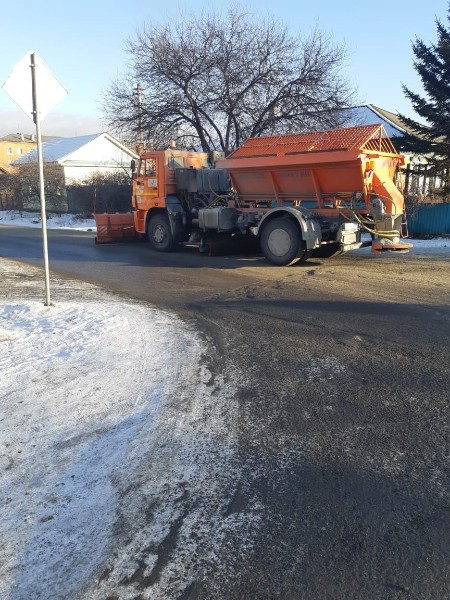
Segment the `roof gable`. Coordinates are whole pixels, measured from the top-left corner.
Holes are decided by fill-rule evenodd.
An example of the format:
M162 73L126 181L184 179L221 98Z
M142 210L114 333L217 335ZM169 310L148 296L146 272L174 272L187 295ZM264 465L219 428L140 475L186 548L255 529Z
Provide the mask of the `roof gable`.
M365 105L350 107L343 110L343 115L346 119L348 123L357 126L361 126L375 124L382 124L385 128L386 132L389 137L396 137L403 136L407 130L401 123L397 116L390 112L370 104Z
M42 148L43 162L59 162L67 156L87 144L102 134L94 134L92 135L80 136L68 138L62 138L56 139L43 143ZM37 162L37 150L34 150L24 157L16 161L17 164L22 164L25 162Z
M44 143L42 147L43 162L57 162L60 164L73 161L83 161L83 150L86 152L88 162L95 162L95 152L87 148L94 142L115 146L115 151L123 153L137 159L137 155L114 138L105 132L95 134L65 138L57 138ZM13 163L18 165L31 162L37 162L37 148L20 159Z

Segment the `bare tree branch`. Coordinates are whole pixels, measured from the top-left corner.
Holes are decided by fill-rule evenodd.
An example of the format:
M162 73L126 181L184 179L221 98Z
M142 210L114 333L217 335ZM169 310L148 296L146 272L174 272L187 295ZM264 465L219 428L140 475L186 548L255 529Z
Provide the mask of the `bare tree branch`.
M273 19L262 19L236 8L231 8L224 18L213 12L181 18L178 22L145 29L128 42L127 48L131 61L131 68L126 78L112 83L106 93L103 105L105 115L111 126L119 131L126 131L137 136L144 133L148 143L154 146L167 144L169 138L188 140L206 151L215 148L228 153L250 136L333 127L339 123L341 108L351 103L353 91L341 73L346 51L317 29L306 40L293 36L283 24ZM137 92L137 83L142 91Z

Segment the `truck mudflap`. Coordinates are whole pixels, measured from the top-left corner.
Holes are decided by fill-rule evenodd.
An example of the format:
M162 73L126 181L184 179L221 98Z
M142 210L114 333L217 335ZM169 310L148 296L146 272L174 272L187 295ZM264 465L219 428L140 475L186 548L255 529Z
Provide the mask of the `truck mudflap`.
M133 213L115 213L113 214L105 213L94 215L96 223L97 231L95 242L97 244L112 243L126 241L133 241L137 239L137 234L134 225L134 218Z

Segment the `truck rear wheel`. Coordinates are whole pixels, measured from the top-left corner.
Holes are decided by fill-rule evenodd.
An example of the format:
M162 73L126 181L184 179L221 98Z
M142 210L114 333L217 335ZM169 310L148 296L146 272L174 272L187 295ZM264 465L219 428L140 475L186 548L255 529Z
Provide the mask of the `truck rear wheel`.
M279 266L289 266L307 258L309 254L303 247L301 234L298 226L288 218L283 217L274 219L265 225L260 237L260 244L263 255L273 264Z
M173 238L171 230L168 216L164 214L156 214L150 218L148 225L147 235L149 243L153 249L163 252L168 252L172 250L174 246Z

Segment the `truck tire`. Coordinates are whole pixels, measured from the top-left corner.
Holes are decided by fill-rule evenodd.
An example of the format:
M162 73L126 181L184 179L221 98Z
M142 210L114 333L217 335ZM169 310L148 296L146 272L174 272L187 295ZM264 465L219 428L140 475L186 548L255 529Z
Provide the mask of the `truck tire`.
M278 266L289 266L307 258L309 254L303 247L301 234L298 226L288 218L284 217L280 218L275 218L265 225L260 236L260 241L261 251L268 261Z
M151 217L148 224L147 235L149 243L153 249L162 252L169 252L173 249L174 245L169 219L167 215L159 213Z

